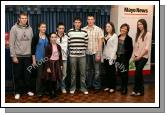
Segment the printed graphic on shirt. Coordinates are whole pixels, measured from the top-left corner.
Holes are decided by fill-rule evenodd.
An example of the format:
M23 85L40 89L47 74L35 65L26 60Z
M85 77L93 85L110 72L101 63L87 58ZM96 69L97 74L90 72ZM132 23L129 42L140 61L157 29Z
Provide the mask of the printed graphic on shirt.
M24 32L20 40L21 41L29 41L30 40L28 36L27 36L25 32Z

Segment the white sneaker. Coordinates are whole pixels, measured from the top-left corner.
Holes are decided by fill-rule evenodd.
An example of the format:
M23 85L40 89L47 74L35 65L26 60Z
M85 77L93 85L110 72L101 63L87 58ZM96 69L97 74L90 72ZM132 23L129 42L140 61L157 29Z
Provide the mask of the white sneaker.
M138 96L142 94L139 92L135 94Z
M15 94L15 99L18 99L16 100L20 99L20 94Z
M139 92L138 92L137 91L136 96L141 96L145 94Z
M109 92L112 93L116 90L113 89L110 89Z
M31 92L26 93L30 96L34 96L34 94L35 93Z
M84 94L87 95L88 93L88 91L85 91Z
M70 94L74 94L75 90L71 90L73 91L70 91Z
M62 93L64 94L67 93L65 89L62 89Z
M105 88L104 91L108 91L109 89L110 88Z
M137 94L133 91L131 94L131 96L135 96Z

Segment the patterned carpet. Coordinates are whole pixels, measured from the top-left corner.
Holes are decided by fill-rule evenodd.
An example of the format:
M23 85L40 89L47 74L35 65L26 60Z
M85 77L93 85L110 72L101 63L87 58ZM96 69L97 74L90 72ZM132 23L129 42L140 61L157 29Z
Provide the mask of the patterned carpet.
M68 91L67 94L62 94L59 90L57 93L57 97L51 99L46 95L45 94L42 98L41 96L40 98L35 95L31 97L30 97L26 95L22 95L20 99L19 100L15 100L14 97L14 95L9 93L10 94L6 94L5 102L8 103L154 103L155 101L155 87L153 83L147 83L149 84L145 84L145 95L143 96L130 96L133 86L134 85L129 85L128 88L129 90L127 95L120 95L122 94L118 91L115 91L117 92L111 94L111 93L103 91L104 90L97 91L93 90L89 90L89 94L88 95L84 95L83 93L78 90L76 90L75 94L70 94Z

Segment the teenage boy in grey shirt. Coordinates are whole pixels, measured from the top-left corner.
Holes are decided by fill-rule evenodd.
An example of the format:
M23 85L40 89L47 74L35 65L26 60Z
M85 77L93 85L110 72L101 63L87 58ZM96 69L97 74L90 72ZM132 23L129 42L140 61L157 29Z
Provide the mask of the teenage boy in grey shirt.
M19 15L19 19L17 23L11 28L10 33L9 46L10 44L10 54L12 58L13 66L14 85L15 95L15 99L20 99L20 95L25 92L30 96L32 96L34 95L32 91L31 93L31 85L30 80L31 76L31 72L26 69L31 65L31 44L33 33L32 29L28 23L28 17L27 13L22 13Z

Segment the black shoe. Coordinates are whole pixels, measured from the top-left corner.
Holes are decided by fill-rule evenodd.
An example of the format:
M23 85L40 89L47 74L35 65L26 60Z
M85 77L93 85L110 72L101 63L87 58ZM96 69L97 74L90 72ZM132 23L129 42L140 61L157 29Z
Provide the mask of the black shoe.
M57 94L55 93L53 95L55 99L57 96Z
M127 89L123 90L121 92L122 95L126 95L127 93Z
M122 92L123 90L123 88L120 88L120 87L115 90Z
M95 92L93 93L99 93L101 90L101 88L97 89L94 89Z
M50 97L52 98L52 99L57 97L57 92L55 91L53 91Z
M37 95L37 97L42 97L43 95L43 93L42 92L38 92Z
M45 91L43 94L43 95L48 96L50 95L50 93Z
M52 95L50 95L49 98L52 99L55 97Z
M37 94L37 97L42 97L44 95L41 94Z
M55 94L53 94L48 97L51 99L56 98L58 96Z

